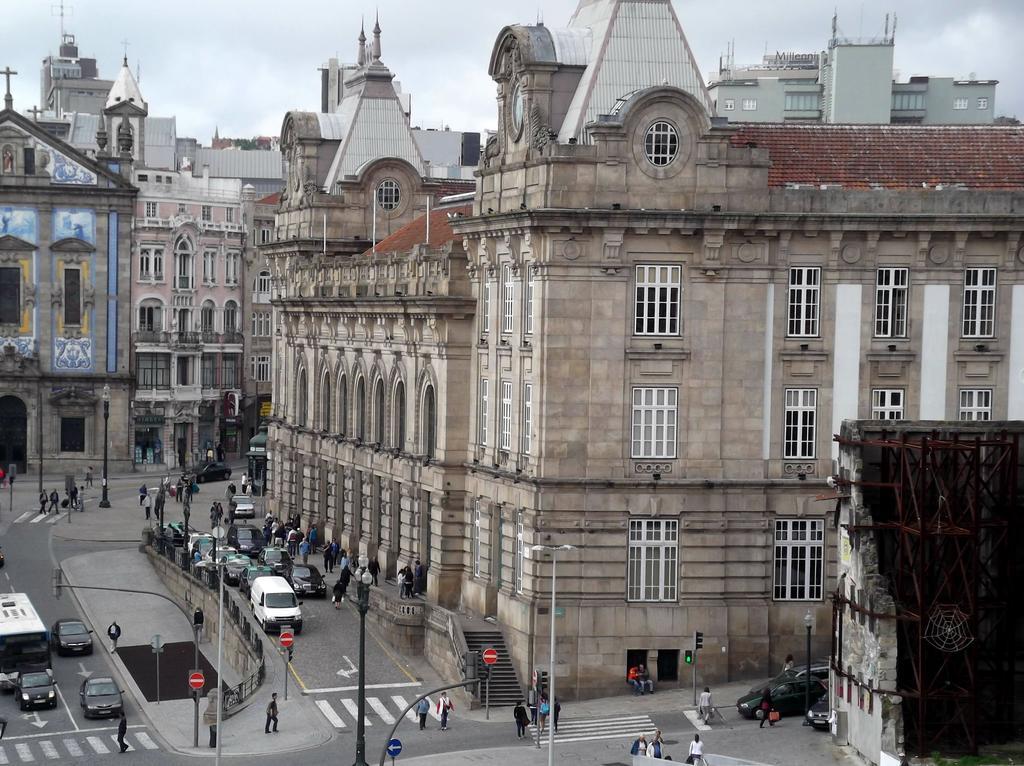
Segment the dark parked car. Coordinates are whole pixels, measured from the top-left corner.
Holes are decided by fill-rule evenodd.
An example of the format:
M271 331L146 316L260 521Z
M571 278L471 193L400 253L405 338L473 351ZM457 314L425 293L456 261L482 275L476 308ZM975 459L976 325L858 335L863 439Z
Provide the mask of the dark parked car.
M762 683L750 689L751 693L761 693L766 686L773 687L788 680L798 680L804 678L807 673L806 665L799 665L788 671L784 671L765 683ZM810 671L811 676L827 683L829 676L829 662L826 658L825 660L812 661Z
M56 686L51 670L27 672L19 674L15 688L16 697L21 710L27 710L37 707L43 707L56 708L57 704Z
M197 483L203 483L208 481L225 480L231 478L231 470L227 464L223 462L216 461L205 463L196 470L195 477Z
M272 576L276 574L272 567L257 565L250 565L241 571L239 577L239 588L241 593L248 597L251 590L252 582L257 578L263 576Z
M311 565L295 564L292 568L288 579L293 589L297 595L326 596L327 588L322 576L316 567Z
M80 702L84 717L115 717L119 715L123 707L122 692L111 677L98 677L84 680L80 692Z
M93 650L92 633L81 620L74 619L60 619L55 622L51 628L51 648L61 655L80 653L91 654Z
M782 715L804 715L805 693L807 682L802 679L789 679L780 684L768 685L771 691L773 709L777 711ZM761 690L747 694L737 700L736 706L739 714L747 718L755 718L763 692L763 686ZM811 679L810 701L812 705L828 692L826 686L817 679Z
M828 730L830 727L829 722L830 712L830 704L828 695L825 695L814 704L812 706L807 714L807 718L809 722L815 729L822 730Z
M233 547L239 552L255 557L263 550L265 543L262 530L250 525L235 525L228 528L226 541L228 545Z
M239 584L241 573L247 568L252 565L252 561L248 556L241 554L233 554L228 557L224 567L224 580L226 584L233 585Z
M287 577L293 563L292 559L288 551L282 548L272 547L264 548L260 553L258 559L258 563L263 565L273 567L275 574Z

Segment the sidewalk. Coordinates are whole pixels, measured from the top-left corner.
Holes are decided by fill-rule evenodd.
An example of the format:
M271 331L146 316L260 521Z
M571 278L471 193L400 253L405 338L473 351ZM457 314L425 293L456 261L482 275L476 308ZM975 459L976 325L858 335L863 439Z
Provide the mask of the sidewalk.
M279 663L268 662L266 679L252 703L222 723L221 742L223 755L260 755L295 752L320 746L332 739L333 733L311 700L295 693L286 703L279 695L280 734L264 736L265 704L283 680ZM165 643L192 641L192 632L187 619L162 599L149 596L102 591L81 590L73 592L105 651L109 652L109 643L105 636L107 625L116 620L122 628L121 646L147 645L154 634L160 633ZM111 661L122 682L141 707L143 713L168 748L187 755L213 755L214 751L208 747L209 727L201 720L207 706L205 698L200 704L200 748L193 748L194 704L191 700L147 701L120 657L113 653ZM144 554L133 549L75 556L62 562L66 582L73 584L136 588L167 594L166 590ZM216 663L216 643L210 642L200 646L201 652L212 665ZM223 671L223 682L233 685L241 681L225 661Z

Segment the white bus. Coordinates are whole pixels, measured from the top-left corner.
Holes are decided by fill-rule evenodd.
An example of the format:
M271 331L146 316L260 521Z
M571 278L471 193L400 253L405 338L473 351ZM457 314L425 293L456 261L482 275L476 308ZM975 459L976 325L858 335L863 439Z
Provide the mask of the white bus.
M45 670L51 667L50 645L48 632L27 595L22 593L0 593L0 688L7 689L13 688L19 673Z

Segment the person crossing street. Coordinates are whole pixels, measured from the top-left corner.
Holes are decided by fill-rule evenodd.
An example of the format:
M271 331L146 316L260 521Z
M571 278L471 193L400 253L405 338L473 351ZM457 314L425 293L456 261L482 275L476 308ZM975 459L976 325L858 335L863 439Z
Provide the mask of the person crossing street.
M440 715L440 720L441 724L440 729L442 731L446 731L448 727L449 712L455 708L450 698L448 697L446 692L442 692L437 704L437 711Z
M266 716L265 733L271 733L271 723L273 723L273 732L278 733L278 713L277 694L275 691L266 709Z
M416 706L416 712L419 718L419 730L425 730L426 726L426 721L430 704L426 697L420 699Z

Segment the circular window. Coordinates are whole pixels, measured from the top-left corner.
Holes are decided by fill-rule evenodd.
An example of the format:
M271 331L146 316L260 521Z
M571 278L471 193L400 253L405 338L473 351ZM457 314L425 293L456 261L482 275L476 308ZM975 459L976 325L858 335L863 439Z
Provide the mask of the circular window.
M659 121L652 124L646 132L644 145L646 157L651 164L657 167L664 167L673 162L679 152L679 136L674 126L664 121Z
M511 100L511 120L513 133L516 137L521 133L524 121L525 107L525 96L521 81L516 84L512 93Z
M389 211L395 210L399 205L401 201L401 190L399 185L394 179L386 179L380 183L377 189L376 196L378 205L383 209Z

